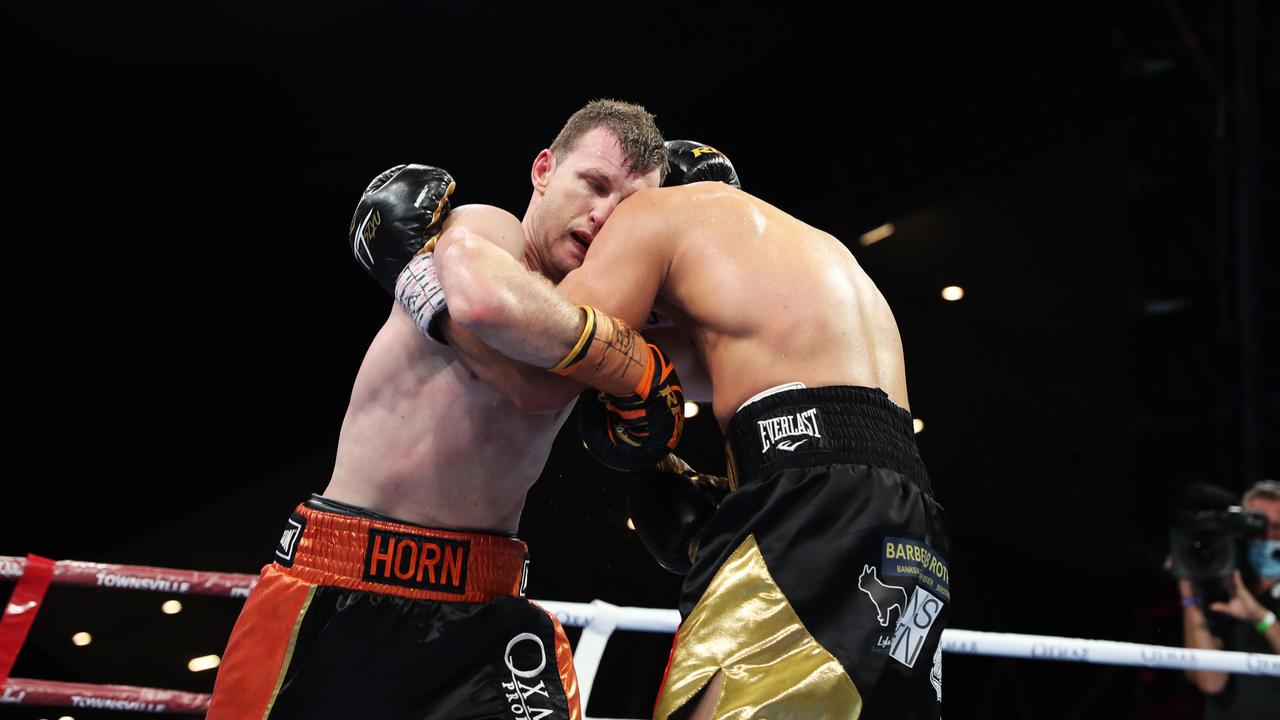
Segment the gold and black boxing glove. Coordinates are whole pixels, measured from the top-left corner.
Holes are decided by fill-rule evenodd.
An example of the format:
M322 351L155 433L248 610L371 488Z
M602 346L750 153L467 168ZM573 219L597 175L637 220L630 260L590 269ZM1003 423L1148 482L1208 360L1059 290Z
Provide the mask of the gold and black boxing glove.
M641 541L660 566L673 573L687 575L696 557L702 532L730 490L726 478L696 472L677 456L670 454L653 469L637 474L628 496L629 517Z
M703 181L719 181L741 189L741 184L733 165L725 155L711 146L691 140L671 140L664 143L668 153L668 171L662 185L668 187Z
M658 347L651 344L620 320L601 313L589 306L581 306L585 325L575 347L551 370L596 388L581 394L577 406L579 432L588 451L604 465L620 471L637 471L652 467L676 447L683 431L683 391L674 367Z
M418 253L430 250L430 244L438 234L450 210L449 198L455 188L454 179L447 171L427 165L407 164L393 167L376 176L365 190L358 205L349 230L349 245L355 259L389 294L395 295L397 280L403 270Z

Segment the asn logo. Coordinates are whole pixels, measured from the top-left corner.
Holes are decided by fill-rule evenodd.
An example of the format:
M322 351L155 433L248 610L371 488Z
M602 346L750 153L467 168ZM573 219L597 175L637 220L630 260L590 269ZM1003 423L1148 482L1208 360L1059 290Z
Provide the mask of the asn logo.
M821 438L817 409L813 408L796 414L790 414L758 421L759 430L762 443L762 453L769 451L771 447L785 451L792 451L813 438ZM788 440L797 436L807 436L799 440Z
M422 535L389 532L371 528L369 532L363 575L364 580L414 588L461 594L465 592L467 559L469 542Z
M553 714L552 703L545 681L538 677L547 665L546 649L540 637L532 633L525 632L516 635L507 644L503 659L510 674L511 682L501 682L512 717L516 720L539 720Z
M943 610L943 601L922 587L917 586L902 612L892 642L891 657L910 668L914 666L933 626Z

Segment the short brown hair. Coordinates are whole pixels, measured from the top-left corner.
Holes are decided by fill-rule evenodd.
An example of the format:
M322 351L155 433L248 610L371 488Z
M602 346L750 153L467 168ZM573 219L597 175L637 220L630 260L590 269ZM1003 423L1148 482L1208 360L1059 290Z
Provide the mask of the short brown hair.
M590 102L571 116L550 146L553 153L559 154L571 152L583 135L598 127L606 128L616 137L623 152L627 167L631 172L646 173L655 168L659 168L661 180L665 179L667 168L667 155L662 134L655 124L655 118L640 105L609 99L598 99Z

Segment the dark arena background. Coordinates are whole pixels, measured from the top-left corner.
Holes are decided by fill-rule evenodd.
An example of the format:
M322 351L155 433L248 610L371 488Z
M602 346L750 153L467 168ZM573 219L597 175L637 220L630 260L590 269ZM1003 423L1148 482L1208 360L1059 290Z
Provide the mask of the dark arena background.
M354 374L391 303L353 261L344 239L360 192L377 172L404 161L441 165L459 180L454 203L486 202L521 214L529 201L529 165L571 113L591 98L614 97L646 105L667 137L699 139L731 157L748 191L843 240L890 301L903 334L917 441L952 525L953 628L1182 646L1178 589L1164 568L1170 523L1208 483L1236 496L1255 480L1280 477L1280 102L1280 4L1258 0L1134 0L1034 3L985 0L958 4L662 4L224 3L6 3L3 9L6 319L9 413L0 554L254 574L269 559L285 518L299 500L326 487ZM166 593L53 585L11 673L15 677L211 692L217 670L190 671L190 659L222 653L241 600L183 595L181 613L161 612ZM532 551L531 598L673 608L679 579L656 566L625 523L626 480L589 459L569 422L528 500L520 531ZM1203 699L1179 670L947 654L944 697L947 718L1201 718ZM641 718L652 710L671 635L618 631L606 649L587 715ZM722 437L707 407L690 422L680 451L696 468L724 472ZM0 718L119 718L130 713L21 706L0 701ZM943 300L947 286L963 288L962 300Z

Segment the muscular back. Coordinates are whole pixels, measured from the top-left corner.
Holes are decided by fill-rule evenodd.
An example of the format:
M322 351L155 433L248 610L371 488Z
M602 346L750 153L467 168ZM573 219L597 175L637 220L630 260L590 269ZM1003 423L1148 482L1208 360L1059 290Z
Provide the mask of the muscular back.
M390 516L432 527L515 532L526 494L544 466L555 434L567 415L568 409L552 414L525 414L470 373L450 348L426 339L398 304L369 348L356 380L339 441L334 473L325 495L329 498L366 507Z
M722 426L748 398L769 387L797 380L811 386L846 384L882 388L896 404L909 409L901 342L896 323L886 301L850 253L836 238L804 223L753 196L717 183L697 183L685 186L643 191L621 205L605 227L618 237L597 239L604 252L606 240L631 257L600 258L606 262L636 262L636 258L661 257L666 267L656 269L658 299L671 308L676 323L688 334L711 374L715 412ZM638 308L617 308L625 319L635 323Z

